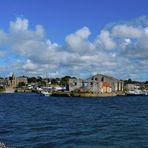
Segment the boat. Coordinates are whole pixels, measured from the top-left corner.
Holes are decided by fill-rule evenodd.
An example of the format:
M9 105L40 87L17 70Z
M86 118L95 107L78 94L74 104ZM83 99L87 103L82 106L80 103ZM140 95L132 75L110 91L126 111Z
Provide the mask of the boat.
M142 90L134 89L136 90L131 90L126 93L128 96L145 96L145 94Z
M52 93L47 91L41 91L40 94L44 96L51 96Z

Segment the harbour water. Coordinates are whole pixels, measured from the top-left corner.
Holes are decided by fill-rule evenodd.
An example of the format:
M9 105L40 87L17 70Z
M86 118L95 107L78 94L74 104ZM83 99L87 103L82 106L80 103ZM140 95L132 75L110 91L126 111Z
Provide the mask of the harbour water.
M38 94L30 93L14 93L12 94L0 94L0 142L4 142L7 147L18 148L59 148L64 147L75 148L99 148L104 148L108 147L115 148L130 148L148 148L148 96L130 96L116 97L94 98L90 98L50 97L39 96Z

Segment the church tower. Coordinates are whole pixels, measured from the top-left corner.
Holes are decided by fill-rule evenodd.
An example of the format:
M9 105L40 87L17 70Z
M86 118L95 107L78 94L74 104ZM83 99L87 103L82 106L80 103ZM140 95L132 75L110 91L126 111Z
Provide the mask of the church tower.
M13 73L12 75L11 86L14 88L16 88L16 75Z

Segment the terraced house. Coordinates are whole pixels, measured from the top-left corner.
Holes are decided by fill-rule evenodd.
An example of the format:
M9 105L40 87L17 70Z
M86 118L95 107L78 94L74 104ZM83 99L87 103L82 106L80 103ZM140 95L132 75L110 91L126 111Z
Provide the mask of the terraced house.
M108 93L122 91L124 90L124 85L123 81L117 79L113 77L100 74L96 74L98 75L95 75L89 78L84 80L80 79L70 79L68 85L68 90L71 91L79 90L82 91L98 93Z

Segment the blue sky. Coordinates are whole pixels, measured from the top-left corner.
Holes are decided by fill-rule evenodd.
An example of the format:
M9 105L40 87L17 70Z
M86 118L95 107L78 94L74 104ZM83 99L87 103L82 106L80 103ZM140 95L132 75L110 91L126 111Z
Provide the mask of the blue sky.
M85 26L89 27L92 31L92 38L107 24L122 21L126 21L140 16L144 16L148 14L148 8L147 10L148 0L12 0L14 1L6 0L1 0L0 11L0 17L1 21L0 26L6 30L8 29L8 21L13 20L18 16L26 18L30 21L30 26L32 27L37 24L41 24L46 28L47 34L54 41L58 42L63 43L63 38L67 35L79 28Z
M49 76L53 77L66 75L68 74L81 77L86 77L92 74L100 73L112 75L120 79L132 78L138 80L147 80L146 58L148 50L147 47L147 42L143 39L147 37L147 32L148 0L12 0L14 1L6 0L1 0L0 11L0 35L0 68L2 76L8 75L14 71L19 75L23 74L32 75L44 75L44 73L48 72Z

